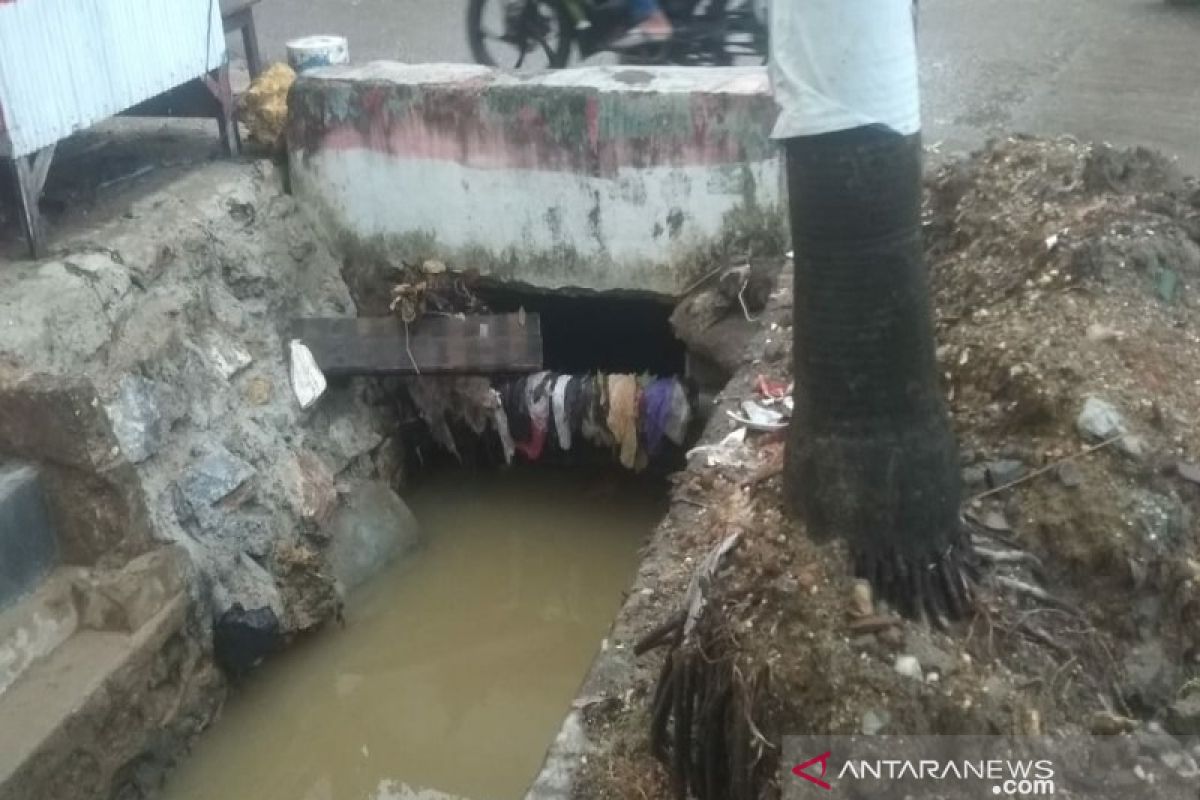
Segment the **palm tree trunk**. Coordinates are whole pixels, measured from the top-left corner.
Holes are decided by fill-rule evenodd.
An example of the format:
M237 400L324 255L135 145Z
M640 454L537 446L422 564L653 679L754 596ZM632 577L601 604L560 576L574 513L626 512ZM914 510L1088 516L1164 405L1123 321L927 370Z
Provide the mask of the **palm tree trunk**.
M804 515L812 535L841 537L849 543L856 573L872 582L877 594L905 613L938 620L963 614L970 602L965 574L970 548L960 523L960 473L957 449L938 379L930 299L921 232L921 142L916 104L916 58L908 0L810 0L774 17L794 30L772 31L774 69L786 160L795 263L794 348L796 412L790 431L785 482L792 506ZM869 40L862 25L889 23L909 28L897 45L895 29L877 32L878 42L836 41L848 31ZM890 81L900 84L893 92L877 92ZM844 24L860 10L859 26ZM890 3L891 13L874 13Z

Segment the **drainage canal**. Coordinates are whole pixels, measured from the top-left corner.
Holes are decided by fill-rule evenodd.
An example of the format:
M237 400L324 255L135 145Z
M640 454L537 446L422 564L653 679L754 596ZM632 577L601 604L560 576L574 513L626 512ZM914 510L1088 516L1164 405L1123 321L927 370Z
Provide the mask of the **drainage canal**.
M604 470L525 467L498 474L440 471L421 481L408 495L426 541L413 557L375 578L347 600L346 625L304 642L257 670L236 692L217 722L168 782L164 799L254 798L258 800L388 800L426 789L475 800L520 798L534 775L613 619L636 568L638 548L665 510L662 480Z
M420 525L421 547L346 597L345 624L298 643L241 680L219 720L167 782L164 800L244 797L259 800L390 800L445 797L500 800L524 796L600 647L636 571L639 548L666 511L666 472L681 463L692 402L678 376L684 365L684 346L671 336L668 305L648 298L533 294L493 288L484 299L491 311L538 313L544 343L544 374L490 378L412 376L379 384L394 401L396 423L408 457L405 498ZM621 395L638 398L620 408L649 408L632 422L639 459L626 458L625 440L607 417ZM544 444L531 456L520 439L533 436L533 397L543 397ZM502 400L517 448L504 448L487 399ZM568 445L559 435L564 421L573 434Z

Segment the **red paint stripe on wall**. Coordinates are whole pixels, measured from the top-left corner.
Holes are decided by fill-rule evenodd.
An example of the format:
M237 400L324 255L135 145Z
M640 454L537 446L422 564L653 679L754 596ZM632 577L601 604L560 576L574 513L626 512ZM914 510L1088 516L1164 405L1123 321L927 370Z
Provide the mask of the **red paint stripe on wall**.
M483 170L525 170L570 172L612 177L623 167L720 165L738 163L744 159L742 146L730 136L694 137L630 138L596 143L586 142L584 147L565 148L536 141L520 142L495 131L471 131L459 136L451 136L418 120L409 120L402 124L387 125L374 121L364 130L358 126L343 124L329 129L321 139L319 149L344 150L369 150L403 159L449 162Z

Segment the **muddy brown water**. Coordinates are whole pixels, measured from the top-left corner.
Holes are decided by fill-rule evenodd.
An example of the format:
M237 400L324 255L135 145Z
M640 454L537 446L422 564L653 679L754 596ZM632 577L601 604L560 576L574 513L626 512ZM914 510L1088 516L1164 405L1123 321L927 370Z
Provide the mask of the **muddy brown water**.
M379 576L347 601L347 626L310 638L261 668L232 695L221 717L167 782L163 800L390 800L428 789L477 800L522 798L602 642L636 570L638 548L666 509L662 485L589 472L540 470L481 476L447 473L428 479L407 498L423 526L426 543L416 555Z

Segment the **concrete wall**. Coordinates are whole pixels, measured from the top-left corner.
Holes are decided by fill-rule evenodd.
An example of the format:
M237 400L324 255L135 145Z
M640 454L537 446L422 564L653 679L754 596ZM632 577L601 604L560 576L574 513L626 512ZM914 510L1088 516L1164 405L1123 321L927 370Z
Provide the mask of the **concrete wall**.
M17 599L21 595L33 589L54 563L56 552L55 536L49 520L37 472L27 465L6 464L0 466L0 609Z
M632 289L675 295L710 265L714 247L729 241L780 241L782 185L780 159L768 135L776 114L765 71L757 68L581 68L522 78L471 65L406 65L378 61L365 66L321 69L298 80L290 99L289 145L294 192L315 216L350 246L386 253L389 260L439 257L455 269L475 269L484 275L545 288Z

